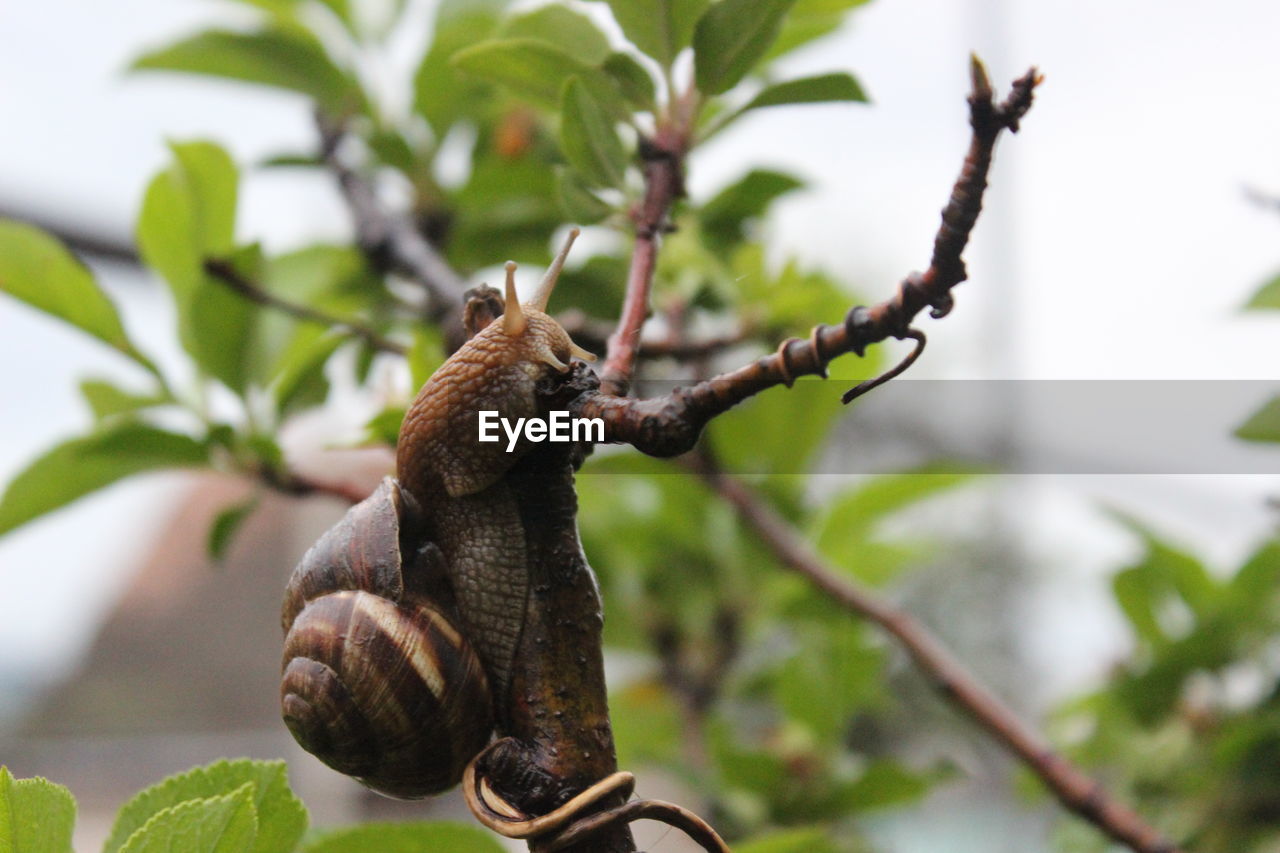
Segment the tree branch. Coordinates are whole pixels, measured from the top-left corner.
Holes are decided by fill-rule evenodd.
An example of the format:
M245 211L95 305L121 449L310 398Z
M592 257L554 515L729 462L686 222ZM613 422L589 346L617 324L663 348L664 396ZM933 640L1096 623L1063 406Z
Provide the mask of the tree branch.
M451 341L461 342L461 315L467 286L463 277L450 266L436 249L417 229L408 217L385 210L370 182L346 164L338 151L345 134L344 127L319 114L315 120L320 133L322 158L337 180L343 196L354 217L357 243L377 267L406 276L421 286L427 295L427 316L442 326Z
M640 346L639 341L641 329L648 314L650 293L662 234L670 228L668 217L673 203L684 195L683 162L688 144L688 133L673 125L658 130L653 139L640 138L640 154L644 162L645 196L631 213L636 235L628 276L623 306L617 327L608 340L606 358L601 371L601 394L623 396L628 393Z
M241 274L230 262L220 259L205 259L204 269L211 276L226 285L232 290L257 304L280 311L300 320L339 329L352 336L363 340L374 349L403 356L408 353L406 347L381 335L375 330L356 322L331 315L305 305L294 303L276 296Z
M806 340L792 338L782 342L775 352L748 365L662 397L636 400L600 394L584 394L574 403L575 416L602 418L607 441L629 443L649 455L675 456L692 448L706 422L751 396L776 385L791 385L798 376L814 374L826 377L826 365L837 356L850 352L862 355L868 345L885 340L920 335L910 327L915 316L927 306L935 319L946 315L954 305L950 290L968 276L961 256L979 214L995 143L1003 130L1015 131L1030 106L1040 77L1034 68L1016 80L1006 100L996 103L983 66L974 58L972 64L972 92L969 97L972 138L960 175L944 208L929 268L906 277L893 297L873 307L854 307L839 326L817 325Z
M786 520L759 498L746 484L719 471L704 461L692 463L702 478L736 510L745 523L787 568L801 575L841 607L873 622L898 641L946 700L964 712L1001 745L1031 769L1063 805L1136 853L1181 853L1181 849L1150 826L1134 812L1110 797L1102 786L1054 750L981 683L917 620L841 576L837 571L826 565Z

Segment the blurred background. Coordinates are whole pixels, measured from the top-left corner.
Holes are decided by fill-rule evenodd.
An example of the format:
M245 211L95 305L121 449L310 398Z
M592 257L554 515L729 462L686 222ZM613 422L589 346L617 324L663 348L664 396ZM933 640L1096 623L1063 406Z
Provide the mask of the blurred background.
M837 69L855 72L872 101L759 112L697 154L690 165L690 197L704 199L747 165L786 169L810 184L779 202L763 231L771 253L797 256L880 300L906 272L923 267L967 137L964 99L970 50L983 57L998 88L1034 63L1047 77L1021 134L1002 141L955 313L929 328L931 342L902 404L844 414L839 437L892 451L892 426L907 418L941 454L981 447L1023 474L992 479L960 502L942 502L897 523L907 533L925 526L951 542L948 560L922 569L894 591L1031 720L1100 684L1133 644L1109 578L1143 546L1110 512L1136 517L1224 576L1276 530L1277 452L1236 442L1230 432L1267 398L1277 377L1277 320L1239 309L1280 267L1280 169L1279 5L1253 0L1200 3L1146 0L873 0L837 34L789 56L782 67L795 75ZM129 792L168 773L227 753L289 758L300 795L325 823L392 813L294 748L275 711L279 592L293 562L342 509L333 499L264 499L220 566L209 564L203 537L214 514L248 487L213 475L159 474L131 479L0 538L0 764L67 783L81 800L85 848ZM213 138L244 165L315 144L310 107L303 97L194 77L125 74L137 54L240 11L215 2L51 0L0 5L0 110L7 128L0 150L0 215L35 223L62 237L90 264L121 308L132 337L161 362L180 362L167 293L133 256L133 227L148 178L167 161L166 139ZM126 361L13 300L0 301L0 482L90 419L75 389L86 375L128 375ZM871 817L869 834L883 850L1049 850L1054 808L996 784L940 786L924 804ZM349 217L329 176L307 170L244 171L237 236L275 251L351 234ZM410 2L409 25L382 60L393 105L422 47L432 3ZM943 748L972 782L1008 772L978 733L961 729ZM1112 410L1103 392L1085 392L1070 430L1043 416L1064 380L1127 381ZM932 398L940 388L978 388L999 416L966 420ZM371 405L352 392L349 410L326 413L329 435L358 434ZM1132 454L1167 431L1178 440L1140 467ZM835 448L825 457L833 479L862 476ZM679 849L665 837L650 849Z

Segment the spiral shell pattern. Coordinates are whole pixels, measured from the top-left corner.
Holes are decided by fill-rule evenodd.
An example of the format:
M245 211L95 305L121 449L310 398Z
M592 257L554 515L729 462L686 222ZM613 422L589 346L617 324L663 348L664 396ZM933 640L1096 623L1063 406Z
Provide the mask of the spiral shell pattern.
M354 508L308 552L291 579L284 609L286 638L283 658L282 713L287 726L301 745L335 770L353 776L379 793L414 799L447 790L458 782L468 761L487 743L492 725L491 701L485 673L477 655L436 605L422 595L405 592L400 544L403 499L395 482L387 479L375 494Z

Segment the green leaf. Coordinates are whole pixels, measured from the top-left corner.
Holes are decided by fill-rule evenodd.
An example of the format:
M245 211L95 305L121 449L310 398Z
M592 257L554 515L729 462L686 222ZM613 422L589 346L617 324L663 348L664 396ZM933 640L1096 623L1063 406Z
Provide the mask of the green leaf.
M803 475L809 473L808 464L835 420L847 412L840 403L838 391L822 380L801 378L786 393L761 394L715 419L708 428L715 448L730 469L740 473Z
M238 171L228 154L220 146L205 142L171 144L175 162L153 179L146 193L138 225L138 241L144 261L163 275L171 287L177 308L179 336L186 350L202 368L233 390L242 393L253 368L250 340L257 308L203 271L204 258L228 255L233 250ZM261 262L255 254L249 261Z
M1280 273L1265 283L1250 299L1244 307L1249 310L1280 309Z
M504 849L490 833L475 827L457 823L424 821L400 823L368 823L353 827L322 832L303 846L302 853L424 853L503 853Z
M206 545L209 556L215 561L221 562L240 527L256 508L259 502L256 495L246 500L235 503L221 510L214 520L209 530Z
M930 788L929 775L914 772L892 759L875 759L865 770L859 779L844 792L848 802L859 811L915 801L924 795Z
M821 827L805 827L777 832L742 843L736 844L734 848L735 853L837 853L838 849L832 841L827 830Z
M845 20L849 12L865 4L868 0L797 0L785 20L780 35L766 54L766 60L770 61L837 30Z
M774 201L780 197L803 187L805 182L789 174L771 170L753 169L740 179L722 190L701 208L701 220L704 233L709 237L723 244L737 242L745 236L744 223L763 216Z
M253 799L254 786L249 782L229 794L201 799L191 799L157 812L119 848L120 853L173 853L180 850L184 853L242 853L254 849L257 825Z
M605 73L612 79L627 102L637 109L651 111L656 110L656 91L653 78L645 68L631 56L625 53L611 53L601 66Z
M299 28L287 29L269 29L248 33L214 30L200 33L165 48L144 54L133 63L132 69L181 71L251 82L305 94L316 100L328 113L339 115L366 108L365 97L352 77L334 64L318 41Z
M1273 443L1280 442L1280 394L1257 411L1235 430L1235 436L1248 441Z
M503 38L528 38L540 40L561 49L576 59L590 65L598 65L612 52L607 38L589 17L562 5L542 5L530 11L511 16L500 28L498 35Z
M711 0L609 0L609 5L624 34L635 46L664 66L669 66L679 52L691 42L695 26Z
M0 535L40 516L59 508L83 496L133 474L159 469L200 467L208 464L208 452L204 444L187 436L166 431L142 423L124 422L103 429L91 435L62 443L32 462L11 481L0 500Z
M104 850L109 853L119 850L140 829L160 814L190 801L202 802L230 792L233 797L244 795L252 813L257 814L257 835L249 843L236 849L238 853L292 853L305 830L307 819L306 809L288 787L286 764L282 761L261 761L239 759L233 761L223 760L172 776L134 796L120 810ZM186 852L189 848L179 845L176 849Z
M867 97L857 80L849 73L829 73L773 84L764 89L742 108L742 112L770 106L842 101L867 103Z
M76 802L68 789L42 778L16 780L5 766L0 765L0 853L72 853L72 837L76 815Z
M11 220L0 219L0 290L80 329L128 356L154 372L155 366L136 349L127 336L115 306L97 284L91 272L57 240L35 227Z
M876 524L907 508L917 505L923 501L972 482L979 472L948 466L928 466L912 472L871 477L861 484L828 502L824 517L817 531L817 541L821 549L837 538L852 536L865 536L871 532Z
M405 408L401 406L390 406L377 414L365 424L365 435L363 445L387 445L392 447L396 445L399 433L405 414Z
M283 416L313 405L321 404L328 397L329 383L325 375L325 367L333 353L348 339L339 332L305 328L299 330L292 343L282 354L276 365L276 372L271 385L277 412Z
M443 334L439 328L423 326L415 329L412 345L408 354L408 358L413 386L420 388L444 362L446 357Z
M601 80L611 85L601 72L554 46L538 39L520 38L490 40L474 45L455 54L451 63L457 68L468 73L506 86L539 106L551 109L558 108L565 81L574 76L581 77L594 90Z
M562 99L562 115L560 136L562 149L569 163L591 186L612 188L622 186L626 164L626 155L613 122L579 78L573 77L566 83Z
M721 94L739 83L764 55L779 34L783 17L796 0L721 0L709 8L697 23L693 40L695 59L695 79L698 89L708 95Z
M100 379L85 379L80 384L80 389L96 420L100 420L117 415L133 413L143 409L164 405L173 401L171 397L162 393L139 394L121 389L108 381Z
M557 167L557 198L571 220L584 225L598 222L614 211L610 204L596 196L584 182L578 172L564 167Z
M680 767L682 762L683 722L679 708L669 690L657 680L639 680L609 693L609 704L618 756L619 766L630 766L659 764L667 767Z
M493 107L493 89L487 82L459 72L450 62L455 53L492 35L498 25L501 13L507 4L501 0L441 0L437 6L432 43L414 75L414 108L427 119L437 139L442 139L452 125L462 117L485 117Z

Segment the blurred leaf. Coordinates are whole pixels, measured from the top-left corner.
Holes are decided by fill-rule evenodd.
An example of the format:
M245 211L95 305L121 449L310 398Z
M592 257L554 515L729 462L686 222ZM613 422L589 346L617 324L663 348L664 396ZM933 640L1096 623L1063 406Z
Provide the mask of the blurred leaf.
M867 98L859 83L852 75L845 73L829 73L773 84L766 87L742 108L742 112L770 106L827 102L866 102Z
M444 339L441 330L437 327L420 326L414 330L413 343L408 356L413 386L420 388L440 366L445 360Z
M565 85L562 100L560 140L562 149L569 163L591 186L606 187L621 187L626 166L626 155L613 123L579 78L572 76Z
M871 477L853 488L828 501L822 520L816 531L817 542L821 549L837 545L839 540L846 537L864 537L870 533L875 525L894 514L944 492L972 482L979 472L943 465L924 467L912 472Z
M563 167L557 167L557 196L568 217L573 221L583 225L596 223L608 216L613 210L612 206L594 194L576 171Z
M1249 441L1271 443L1280 442L1280 394L1253 414L1235 430L1234 434L1239 438Z
M306 334L301 333L295 337L294 344L284 352L276 366L276 373L272 386L276 409L282 416L323 402L328 397L329 383L325 375L325 366L335 351L348 339L339 332L308 329Z
M216 562L221 562L236 534L244 522L256 508L259 502L256 495L248 499L233 504L221 510L215 518L209 530L206 543L208 555Z
M839 850L832 841L826 829L822 827L803 827L774 833L734 845L735 853L839 853Z
M265 761L238 759L219 761L172 776L138 793L121 807L104 850L108 853L120 849L141 828L151 823L156 816L192 801L199 803L229 792L232 797L243 797L256 817L256 839L251 835L241 846L230 848L239 853L292 853L307 825L307 810L289 788L286 767L283 761ZM198 849L177 842L173 849L185 851ZM222 806L212 812L225 813Z
M169 432L141 423L125 422L110 426L88 436L70 440L58 445L35 460L13 478L0 500L0 534L7 532L39 516L61 507L85 495L133 474L164 468L200 467L208 464L208 452L203 444L187 436Z
M721 0L709 7L697 23L693 40L695 56L695 78L698 89L708 95L721 94L739 83L764 55L780 33L783 17L796 0Z
M703 229L706 236L722 244L731 244L744 238L743 226L746 222L763 216L775 199L804 186L804 182L792 175L771 170L753 169L740 179L724 188L701 208L701 218Z
M167 47L147 53L135 60L131 68L139 70L166 70L194 73L251 82L302 93L314 99L330 114L339 115L366 108L364 95L352 77L335 65L318 42L299 28L287 29L268 29L252 33L212 30L197 34Z
M556 299L598 318L616 318L620 311L626 279L627 262L622 256L602 254L592 256L582 266L575 269L565 269L556 287ZM577 220L588 225L591 220L585 217ZM578 214L590 214L591 210L579 209ZM572 173L564 169L567 181Z
M72 853L72 838L76 816L76 802L68 789L42 778L15 779L6 767L0 764L0 853Z
M868 0L797 0L784 21L781 33L767 53L766 60L770 61L835 31L841 26L850 11L864 5Z
M491 833L477 827L456 823L424 822L368 823L353 827L323 831L303 845L301 853L425 853L503 853L504 849Z
M930 780L928 776L910 770L898 762L890 759L875 759L865 770L857 781L846 790L846 797L851 806L860 811L916 801L930 789Z
M857 625L847 622L843 627L815 627L800 631L801 643L796 654L779 666L773 676L773 697L789 719L801 722L823 743L838 743L850 724L855 711L873 704L880 695L883 652L867 644Z
M443 138L451 126L463 116L475 117L484 113L492 104L492 90L489 84L472 76L458 73L451 61L454 54L468 46L490 37L497 27L503 10L507 4L504 0L441 0L437 7L432 42L414 76L414 108L427 119L438 141Z
M501 25L498 34L501 38L528 38L540 40L561 49L576 59L590 65L598 65L612 52L607 37L599 30L590 18L565 6L552 4L540 6L509 18Z
M118 849L123 853L169 853L179 849L185 853L241 853L253 849L257 830L257 823L253 800L253 784L246 783L230 794L200 799L191 799L157 812Z
M803 475L809 473L809 464L836 418L845 413L837 392L824 381L801 378L790 388L760 394L712 421L708 428L718 454L728 469L739 473Z
M625 53L611 53L601 66L605 73L609 75L629 104L636 109L651 111L656 110L656 92L653 78L645 68L631 56Z
M1280 309L1280 275L1276 275L1264 284L1250 299L1244 307L1248 310Z
M168 395L156 393L139 394L123 390L110 382L102 379L87 379L80 382L80 389L96 420L101 420L115 415L132 413L139 410L174 402Z
M365 437L363 443L367 445L375 445L380 444L394 447L397 443L399 431L405 415L405 408L401 406L390 406L377 414L364 425Z
M617 22L628 39L644 53L657 60L660 65L669 66L680 51L691 43L695 26L711 0L609 0L609 5Z
M228 256L233 246L238 173L227 152L210 142L173 143L174 163L156 176L148 187L138 225L138 242L145 262L166 277L177 304L179 335L185 349L203 369L237 392L243 392L253 364L249 342L256 310L249 302L203 272L204 258ZM250 266L248 278L256 278L256 256L244 255L236 260Z
M612 726L617 748L619 766L657 765L672 768L681 767L684 743L684 727L676 702L666 687L656 680L640 680L628 684L621 689L610 692L609 699Z
M155 367L129 340L113 303L98 286L91 272L57 240L35 227L11 220L0 219L0 290L93 336L155 372Z
M455 54L452 63L456 68L473 75L504 85L542 107L555 108L559 105L563 84L572 76L587 76L594 70L587 64L556 47L536 39L523 38L485 41L467 48Z

